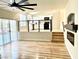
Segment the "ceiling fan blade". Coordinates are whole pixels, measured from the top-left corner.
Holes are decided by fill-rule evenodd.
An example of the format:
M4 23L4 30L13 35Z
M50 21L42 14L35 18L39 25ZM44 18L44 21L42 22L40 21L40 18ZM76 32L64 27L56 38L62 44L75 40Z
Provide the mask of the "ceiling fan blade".
M15 0L13 1L16 2Z
M23 8L33 10L34 10L34 8L24 7L20 7Z
M27 4L25 5L18 5L21 6L37 6L37 4Z
M22 1L18 2L18 4L24 3L25 2L29 0L20 0Z
M19 7L16 7L19 9L23 11L25 11L25 10Z

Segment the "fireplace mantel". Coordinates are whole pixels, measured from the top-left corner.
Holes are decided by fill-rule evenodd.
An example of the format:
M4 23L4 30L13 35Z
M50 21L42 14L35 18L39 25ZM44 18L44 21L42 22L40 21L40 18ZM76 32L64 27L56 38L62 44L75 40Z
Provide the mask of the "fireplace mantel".
M76 34L76 32L68 29L66 28L64 28L65 30L74 34Z

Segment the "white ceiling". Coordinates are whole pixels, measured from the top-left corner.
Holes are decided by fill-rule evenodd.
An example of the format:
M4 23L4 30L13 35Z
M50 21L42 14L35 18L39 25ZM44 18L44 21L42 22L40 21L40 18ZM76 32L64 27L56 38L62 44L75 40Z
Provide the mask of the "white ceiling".
M68 1L69 0L28 0L31 2L35 3L35 2L39 5L35 8L39 10L45 10L43 11L47 10L56 9L61 9L65 7Z
M30 3L37 3L37 6L33 8L35 8L34 12L35 11L40 12L44 12L51 11L57 9L61 9L65 8L66 4L67 4L68 0L29 0ZM20 11L18 9L14 9L5 5L1 6L0 7L2 7L4 9L16 12L16 11ZM2 1L6 1L10 3L11 0L4 0ZM0 4L3 4L5 3L2 3L0 0ZM21 0L17 0L15 1L19 1ZM26 10L26 12L28 11L30 10Z

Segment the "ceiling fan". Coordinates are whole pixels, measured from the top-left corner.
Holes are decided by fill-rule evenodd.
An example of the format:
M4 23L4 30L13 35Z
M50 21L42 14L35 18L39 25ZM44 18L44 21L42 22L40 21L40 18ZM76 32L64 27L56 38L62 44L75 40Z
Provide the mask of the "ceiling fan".
M27 1L29 0L22 0L19 2L17 4L15 0L14 0L12 4L8 3L8 6L13 7L15 7L23 11L25 11L25 9L34 10L34 8L30 8L26 6L37 6L37 4L31 4ZM2 2L7 3L7 2L1 0ZM22 4L25 3L26 2L26 4Z

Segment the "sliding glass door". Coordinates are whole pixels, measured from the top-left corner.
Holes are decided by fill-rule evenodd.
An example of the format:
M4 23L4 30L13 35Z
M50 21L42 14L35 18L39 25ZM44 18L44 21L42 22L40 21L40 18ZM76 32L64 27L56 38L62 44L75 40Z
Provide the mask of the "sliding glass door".
M10 37L9 24L9 20L5 19L3 21L2 19L2 24L3 30L2 28L3 32L3 43L6 44L10 42Z
M0 45L4 44L3 43L2 36L2 22L0 18Z
M17 39L17 25L15 20L10 20L10 29L11 37L11 41L16 41Z
M2 19L0 19L0 45L6 44L10 42L16 41L18 38L17 25L16 21L14 20Z

